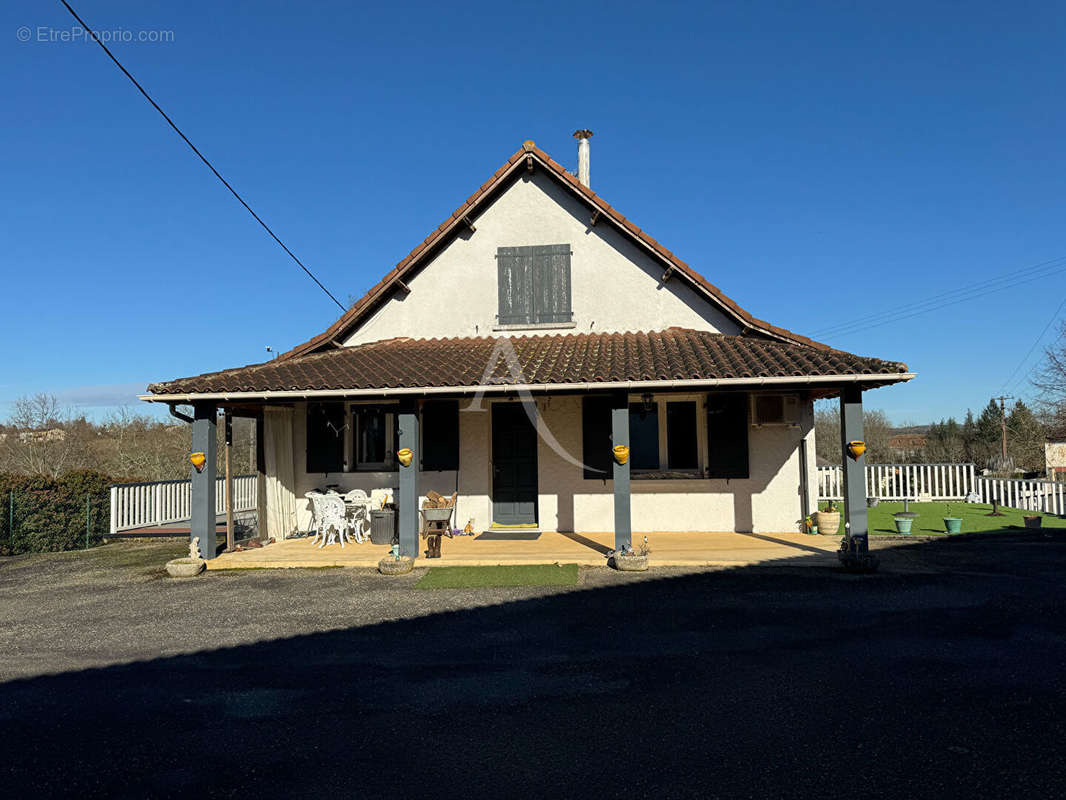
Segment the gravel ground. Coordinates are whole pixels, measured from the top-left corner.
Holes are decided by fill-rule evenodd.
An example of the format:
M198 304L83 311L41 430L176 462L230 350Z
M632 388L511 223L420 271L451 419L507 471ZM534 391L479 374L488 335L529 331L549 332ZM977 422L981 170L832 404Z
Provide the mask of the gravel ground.
M716 571L655 570L641 575L583 568L579 587L413 591L421 571L395 579L352 569L214 572L185 582L167 578L160 566L185 550L183 543L115 544L87 552L0 559L0 785L37 796L320 796L324 793L450 797L476 795L777 797L1062 796L1065 783L1059 744L1066 733L1066 540L1037 533L882 546L883 570L869 577L801 563Z

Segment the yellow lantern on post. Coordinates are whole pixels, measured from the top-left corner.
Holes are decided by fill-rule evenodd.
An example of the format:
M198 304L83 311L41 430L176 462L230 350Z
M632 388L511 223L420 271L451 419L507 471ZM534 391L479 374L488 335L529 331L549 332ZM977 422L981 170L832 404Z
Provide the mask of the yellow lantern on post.
M625 465L627 462L629 457L630 451L629 447L624 445L618 445L613 448L613 456L616 462L620 465Z
M847 443L846 448L849 456L854 460L858 460L864 453L866 449L865 441L859 440L854 440Z
M194 452L188 458L198 473L203 471L203 469L206 463L206 455L202 452Z
M411 465L413 458L413 451L408 448L401 448L397 453L397 458L400 464L404 467L408 467Z

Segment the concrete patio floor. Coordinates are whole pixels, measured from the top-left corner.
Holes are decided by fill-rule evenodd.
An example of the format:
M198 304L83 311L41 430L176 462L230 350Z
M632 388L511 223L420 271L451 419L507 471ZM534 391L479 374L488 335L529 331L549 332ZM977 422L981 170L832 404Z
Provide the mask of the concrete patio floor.
M696 533L648 533L652 564L656 566L744 566L792 558L803 559L804 564L835 564L839 537L783 533L756 534L729 532L700 532ZM613 547L613 533L576 533L543 532L534 540L483 539L479 536L444 539L441 558L429 560L420 555L418 566L476 566L551 563L556 562L595 566L604 566L606 553ZM208 569L350 567L376 567L379 560L389 554L390 547L370 544L349 544L343 548L336 544L321 548L307 537L274 543L261 548L222 554L207 563ZM645 534L636 534L633 541L639 544Z

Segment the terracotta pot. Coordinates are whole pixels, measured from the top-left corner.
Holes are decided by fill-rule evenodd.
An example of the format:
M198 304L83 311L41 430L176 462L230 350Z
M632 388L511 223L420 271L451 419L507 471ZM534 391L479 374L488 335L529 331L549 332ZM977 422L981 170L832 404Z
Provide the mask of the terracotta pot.
M828 512L819 511L815 513L816 524L820 534L825 535L837 535L840 525L840 511Z

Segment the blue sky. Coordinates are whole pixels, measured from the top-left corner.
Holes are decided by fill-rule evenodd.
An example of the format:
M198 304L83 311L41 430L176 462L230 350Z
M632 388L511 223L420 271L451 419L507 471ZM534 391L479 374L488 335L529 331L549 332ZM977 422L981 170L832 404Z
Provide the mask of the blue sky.
M1066 254L1064 207L1063 6L1055 3L475 3L128 2L77 0L74 7L98 30L173 31L170 43L115 42L116 55L289 245L339 298L358 297L439 223L528 138L572 168L576 127L592 128L592 187L757 316L805 334L916 302ZM150 381L262 361L266 344L283 350L326 328L338 310L260 229L93 43L46 41L74 23L60 3L9 0L0 11L0 79L6 101L0 108L0 226L4 263L0 310L0 410L18 395L46 390L95 416L128 401ZM909 385L871 392L866 401L898 422L923 421L983 407L1004 384L1063 300L1066 271L908 319L823 339L851 352L907 361L920 377ZM18 41L20 25L31 29L30 42Z

